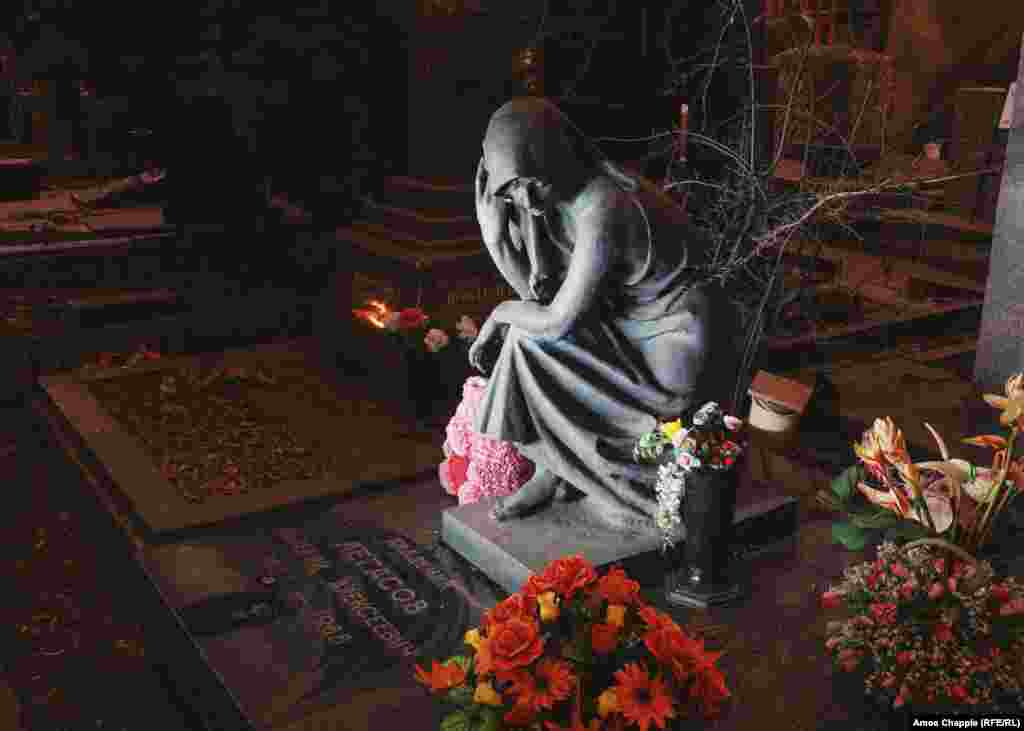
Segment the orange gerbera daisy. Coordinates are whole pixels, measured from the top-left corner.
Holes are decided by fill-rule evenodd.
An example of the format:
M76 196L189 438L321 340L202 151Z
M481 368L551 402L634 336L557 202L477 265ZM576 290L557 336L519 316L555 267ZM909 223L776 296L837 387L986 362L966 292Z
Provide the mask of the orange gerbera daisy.
M567 699L575 688L576 678L571 671L571 667L567 662L551 658L545 658L539 661L533 674L527 670L518 671L510 676L512 692L517 696L517 705L524 705L536 711L551 708L558 702Z
M620 712L628 720L638 725L641 731L647 731L652 722L659 728L665 729L667 718L674 718L676 714L673 705L673 700L669 690L660 678L652 678L638 663L630 663L621 670L615 672L616 681L615 692Z
M721 705L731 694L725 684L724 674L713 663L721 653L707 653L702 659L696 670L691 687L691 695L699 699L705 717L709 718L718 714Z
M676 625L667 625L648 631L643 637L646 647L657 660L671 669L675 677L681 682L688 678L695 668L705 661L706 654L704 649L703 640L692 638ZM717 659L720 653L710 656L711 664Z
M415 674L417 681L426 686L433 692L441 693L463 684L466 678L467 673L465 669L455 661L449 661L443 664L434 660L429 674L418 665L415 666Z
M640 617L651 630L657 630L666 627L678 627L678 624L668 615L650 606L643 606L637 611Z

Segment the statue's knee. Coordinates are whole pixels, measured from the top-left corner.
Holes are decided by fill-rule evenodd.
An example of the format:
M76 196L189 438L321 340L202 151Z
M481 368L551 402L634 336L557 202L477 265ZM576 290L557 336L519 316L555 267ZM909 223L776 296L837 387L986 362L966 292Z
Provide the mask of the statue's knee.
M679 394L693 391L696 387L705 364L705 359L700 351L695 350L682 334L670 333L653 341L648 351L647 360L652 372L660 385L671 393Z

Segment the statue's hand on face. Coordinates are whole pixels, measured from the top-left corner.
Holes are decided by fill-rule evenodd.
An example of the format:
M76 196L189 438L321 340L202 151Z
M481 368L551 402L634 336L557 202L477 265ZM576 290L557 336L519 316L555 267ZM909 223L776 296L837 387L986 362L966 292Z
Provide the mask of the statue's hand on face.
M487 189L488 174L482 157L478 164L475 186L476 215L484 242L489 246L495 245L502 237L506 227L508 218L508 205L502 198L489 193Z

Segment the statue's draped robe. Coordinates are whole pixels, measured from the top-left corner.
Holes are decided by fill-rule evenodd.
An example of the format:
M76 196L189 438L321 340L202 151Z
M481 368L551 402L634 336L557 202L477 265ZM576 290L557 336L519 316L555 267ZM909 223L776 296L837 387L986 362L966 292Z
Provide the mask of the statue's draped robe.
M722 399L724 388L731 387L733 344L728 325L717 327L718 335L730 334L730 338L707 336L717 330L709 322L723 313L708 287L691 288L692 272L687 269L687 249L699 244L683 210L645 180L631 193L633 209L615 229L618 256L603 284L596 304L575 323L569 334L560 338L533 335L515 326L509 327L477 416L476 429L487 436L517 443L522 453L597 501L608 510L649 529L656 470L632 462L634 440L656 427L659 418L670 419L707 400ZM646 357L653 345L657 348L685 348L697 357L690 389L667 388L658 382ZM549 255L559 259L563 272L568 266L574 245L562 232L577 230L571 221L552 220L553 215L531 219L525 210L515 218L541 237ZM503 179L539 172L515 159ZM523 232L513 219L503 245L522 240Z

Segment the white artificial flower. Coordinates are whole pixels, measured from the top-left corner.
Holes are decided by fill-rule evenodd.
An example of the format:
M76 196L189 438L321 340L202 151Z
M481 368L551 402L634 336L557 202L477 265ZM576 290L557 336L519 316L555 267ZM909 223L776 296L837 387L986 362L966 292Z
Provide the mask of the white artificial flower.
M697 411L693 418L694 425L699 426L705 426L712 422L720 413L720 406L715 402L708 402Z
M655 521L663 536L666 547L673 545L680 536L680 529L682 525L680 510L681 504L685 494L685 472L676 464L666 464L659 467L658 476L655 488L658 504L655 516Z

